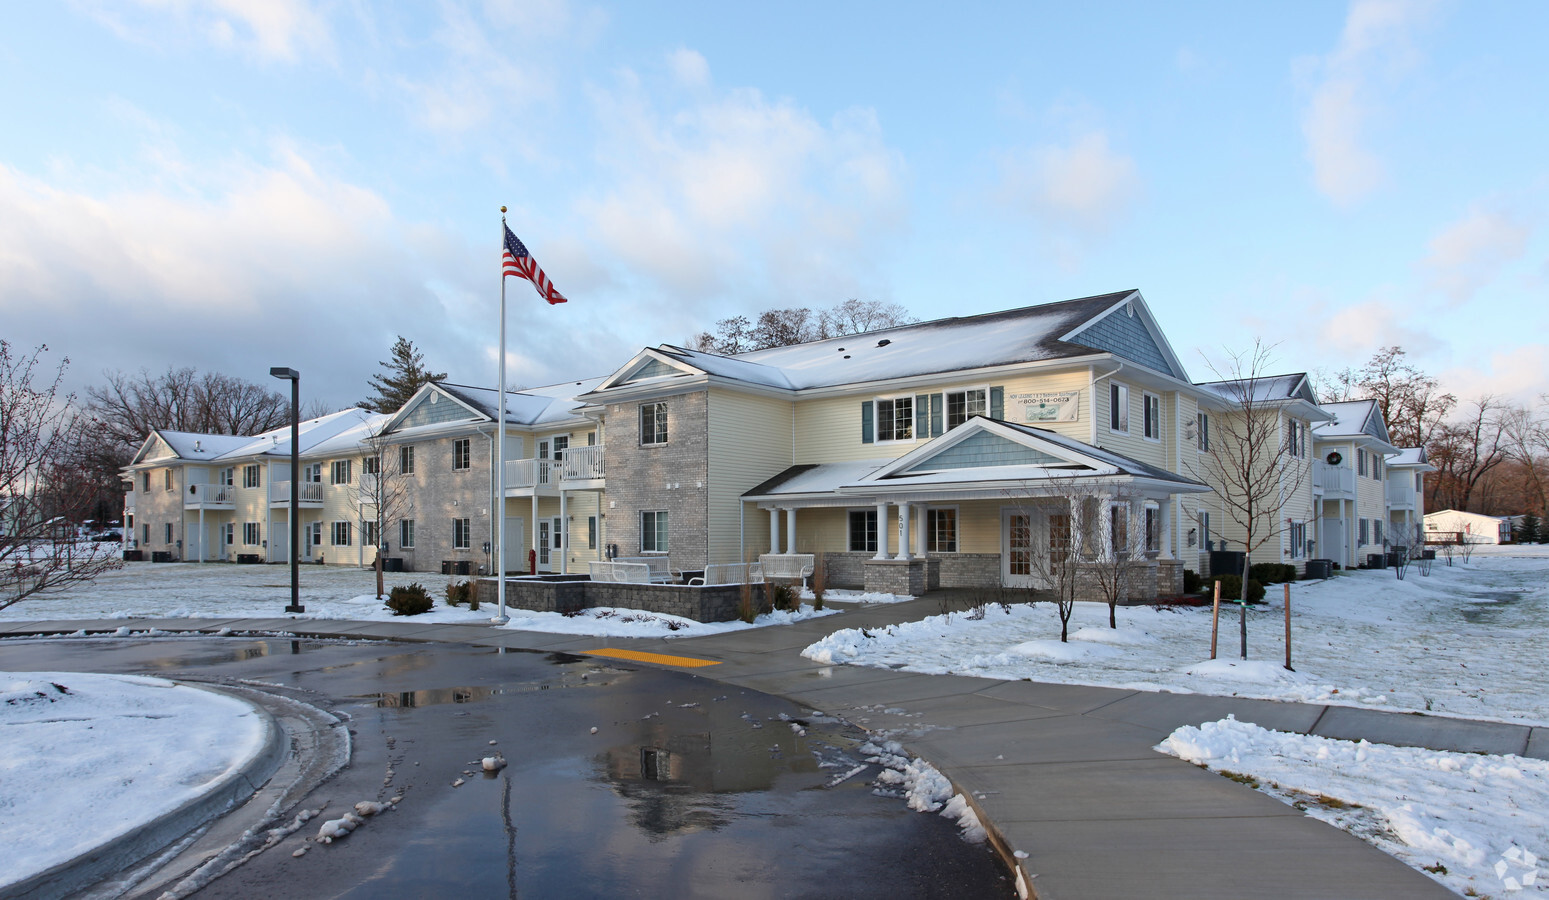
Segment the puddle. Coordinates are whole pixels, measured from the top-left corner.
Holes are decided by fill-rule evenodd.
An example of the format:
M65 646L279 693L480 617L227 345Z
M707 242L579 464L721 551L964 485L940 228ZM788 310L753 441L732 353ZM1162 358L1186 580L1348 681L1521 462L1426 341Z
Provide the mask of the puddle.
M1474 603L1462 607L1461 614L1464 620L1472 624L1488 625L1497 623L1505 616L1516 613L1516 608L1522 599L1522 595L1514 592L1490 592L1469 592L1466 596L1482 602Z

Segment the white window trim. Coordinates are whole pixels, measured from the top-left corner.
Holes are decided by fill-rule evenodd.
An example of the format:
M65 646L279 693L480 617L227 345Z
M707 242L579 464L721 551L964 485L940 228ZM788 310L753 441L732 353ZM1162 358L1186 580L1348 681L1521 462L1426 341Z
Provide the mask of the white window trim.
M920 526L925 532L925 539L926 551L930 553L953 554L962 553L961 527L962 523L962 517L958 505L932 505L927 507ZM948 551L930 549L930 545L935 537L934 531L930 526L930 512L949 511L953 512L953 544L957 549Z
M1162 421L1163 407L1161 395L1148 391L1142 391L1143 402L1142 413L1142 439L1154 443L1159 443L1163 440L1162 430ZM1152 420L1156 432L1154 436L1145 434L1145 429L1148 406L1151 401L1155 401L1156 411Z
M878 550L876 545L868 550L852 550L854 530L852 526L851 515L857 513L869 513L875 516L877 508L873 507L852 507L845 510L846 535L845 542L846 552L857 552L874 553ZM882 523L878 521L875 533L877 545L880 546L882 535Z
M1197 411L1195 424L1196 450L1200 453L1210 453L1209 430L1210 417L1208 412Z
M671 519L668 509L652 509L650 510L640 510L640 517L639 521L640 535L639 545L641 554L661 554L665 555L670 553L670 525ZM666 540L667 547L654 546L650 549L646 549L646 533L645 519L647 515L653 515L651 533L653 545L655 543L659 528L656 517L660 515L668 515L668 532Z
M898 394L877 396L873 398L873 435L875 444L908 444L918 442L917 425L918 411L915 407L917 395L913 393ZM911 436L907 438L895 438L883 439L881 425L881 405L883 401L895 403L899 400L909 400L911 412L908 418L908 425ZM943 397L943 430L946 431L945 418L945 400ZM896 424L897 418L895 412L893 419Z
M1129 434L1129 410L1130 390L1128 385L1112 380L1109 387L1109 407L1107 421L1109 433L1118 434ZM1119 427L1115 427L1114 421L1116 409L1119 417ZM1114 393L1119 395L1116 403Z
M990 398L992 385L987 384L948 389L940 392L942 399L942 430L944 435L955 427L950 424L948 400L948 396L954 394L966 394L970 392L983 392L984 406L983 416L988 417L991 412ZM967 402L965 396L965 417L964 422L958 425L964 424L973 416L966 413Z
M415 545L415 535L416 525L414 519L401 519L399 523L400 525L400 549L414 549ZM408 543L404 542L404 537L408 537Z
M639 446L646 447L656 447L669 445L671 438L671 425L666 401L650 401L640 404L636 424ZM644 425L645 410L647 406L658 407L659 411L653 419L652 440L648 442L645 440ZM667 419L667 427L664 439L660 440L655 439L657 433L664 429L657 427L661 419Z

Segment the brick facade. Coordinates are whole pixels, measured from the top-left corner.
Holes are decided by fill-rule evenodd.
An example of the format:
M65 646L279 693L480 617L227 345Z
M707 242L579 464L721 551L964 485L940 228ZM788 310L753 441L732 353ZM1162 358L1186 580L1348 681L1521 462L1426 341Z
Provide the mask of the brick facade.
M492 453L489 436L474 432L465 434L415 442L415 472L402 477L408 497L400 506L399 518L415 520L415 545L411 550L400 547L401 528L396 521L389 523L384 539L389 546L388 556L403 558L405 570L440 573L442 561L468 561L476 572L491 562L483 550L484 543L494 541L492 532L490 468ZM469 518L472 530L469 549L453 549L454 518ZM453 443L460 439L469 440L469 468L453 469ZM396 454L398 444L389 451Z
M609 404L604 440L608 471L605 510L608 542L617 544L620 556L639 556L644 552L641 541L641 512L649 510L665 510L668 514L668 551L673 569L703 569L708 561L708 393L704 390L661 398L668 408L668 441L663 444L641 444L640 403Z

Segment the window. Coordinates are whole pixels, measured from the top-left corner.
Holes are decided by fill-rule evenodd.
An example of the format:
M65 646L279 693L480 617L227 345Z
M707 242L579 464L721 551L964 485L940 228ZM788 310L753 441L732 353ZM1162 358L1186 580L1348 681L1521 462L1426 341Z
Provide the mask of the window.
M322 522L312 522L303 525L303 532L306 536L305 539L310 548L322 545Z
M1128 397L1129 391L1126 385L1115 383L1110 383L1110 430L1119 433L1128 433Z
M641 511L641 551L646 552L653 552L664 553L668 552L668 512L664 510Z
M169 545L173 543L174 539L174 527L173 523L165 523L165 543Z
M1417 472L1414 476L1414 485L1416 493L1423 493L1424 489L1423 484L1423 475Z
M594 430L593 432L587 432L587 446L596 446L597 434Z
M557 436L553 438L553 459L559 461L563 459L564 453L569 444L569 436Z
M452 451L453 455L452 462L452 470L468 470L471 466L471 439L464 438L453 441Z
M878 442L914 440L914 398L910 396L876 400L876 425Z
M589 516L587 519L587 549L596 549L598 537L597 528L597 516Z
M401 474L414 474L414 448L411 444L399 447L400 469Z
M926 551L949 553L957 552L957 509L927 509L926 514Z
M1289 529L1290 554L1293 559L1299 559L1305 555L1306 535L1306 524L1301 522L1292 522Z
M1114 552L1122 552L1128 549L1128 517L1126 505L1111 505L1109 509L1110 531L1110 545Z
M380 539L380 523L374 520L366 521L363 520L360 524L361 540L362 546L379 546L381 542Z
M1374 453L1372 457L1372 477L1377 480L1382 479L1382 471L1383 457Z
M164 489L167 491L174 491L174 474L171 468L164 470Z
M664 402L644 403L640 408L640 445L659 445L668 443L668 423L667 404Z
M1357 467L1358 475L1364 476L1368 475L1367 456L1365 449L1357 449Z
M303 469L302 480L305 483L321 483L322 479L322 466L320 462L306 465Z
M963 424L971 417L977 415L984 416L989 414L988 393L986 389L981 388L945 393L946 419L946 429L950 430Z
M1144 522L1145 550L1149 552L1160 552L1160 513L1158 508L1147 506L1144 511Z
M1384 543L1383 527L1383 523L1381 519L1372 519L1373 540L1373 544L1380 545Z
M1288 424L1288 447L1289 455L1295 458L1307 458L1307 425L1299 420L1289 419Z
M258 465L244 465L243 487L248 488L254 488L261 487L262 482L261 475L261 467Z
M150 544L150 523L142 523L142 543L146 545Z
M336 521L332 523L332 545L337 546L347 546L351 545L351 526L349 522L345 521Z
M230 486L234 485L234 468L229 467L219 471L217 478L217 484L225 486Z
M1199 546L1210 548L1211 537L1210 522L1210 513L1207 511L1199 511L1198 518Z
M878 546L877 513L874 508L866 510L853 510L848 513L849 528L848 549L853 552L877 552Z
M1369 538L1369 531L1368 520L1365 518L1360 518L1358 522L1358 545L1366 545L1370 543Z
M1201 452L1210 452L1209 429L1209 415L1203 412L1198 412L1196 419L1196 437L1197 449Z
M244 537L242 542L247 546L257 546L261 544L261 523L255 522L245 522L243 532Z
M380 474L381 466L381 456L369 456L362 459L362 474L367 475L376 475Z
M232 546L234 543L234 523L225 523L221 528L221 542L226 546Z
M149 493L150 489L150 485L151 475L149 471L142 472L142 484L141 489L142 493Z
M1153 440L1161 440L1161 398L1155 394L1143 393L1144 424L1144 437Z
M336 485L350 483L352 479L352 468L350 460L336 460L331 463L331 483Z
M471 548L471 518L463 517L452 519L453 533L453 549L467 550Z
M412 549L415 545L415 520L411 519L405 519L400 521L400 549Z

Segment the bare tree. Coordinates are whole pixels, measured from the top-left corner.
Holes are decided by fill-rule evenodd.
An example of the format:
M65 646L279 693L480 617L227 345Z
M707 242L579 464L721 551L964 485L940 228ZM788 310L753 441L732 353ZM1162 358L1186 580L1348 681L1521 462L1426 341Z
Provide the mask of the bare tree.
M852 298L820 312L818 316L819 335L823 338L862 333L919 322L901 304L862 300Z
M15 354L7 341L0 339L0 610L33 595L51 592L92 578L123 565L106 547L118 545L96 544L78 554L76 529L91 493L72 461L88 421L76 412L73 395L60 392L68 359L62 360L51 379L38 371L39 358L48 348L40 346L30 354Z
M1272 350L1259 340L1250 351L1229 354L1224 367L1210 366L1220 380L1216 386L1233 407L1211 423L1210 451L1184 463L1194 476L1212 486L1227 517L1243 531L1245 558L1250 561L1256 551L1290 527L1283 513L1287 501L1298 493L1311 468L1298 454L1300 447L1287 440L1282 411L1266 390ZM1241 578L1240 616L1241 658L1247 659L1246 611L1249 587L1246 566Z
M408 469L404 446L391 443L383 431L387 423L384 419L381 424L372 429L361 443L363 454L361 476L356 482L352 496L352 502L362 523L371 523L374 535L362 535L362 544L369 537L374 537L376 586L378 600L384 595L383 560L382 546L387 542L391 527L401 521L413 508L413 498L409 488Z
M815 313L810 308L802 307L765 310L752 322L745 315L718 320L716 333L704 332L697 334L691 342L695 350L722 355L730 355L893 327L918 321L900 305L852 299Z
M1508 459L1507 441L1500 415L1503 409L1494 396L1486 395L1470 403L1471 410L1466 418L1443 426L1429 448L1430 462L1439 470L1432 482L1432 496L1427 499L1427 508L1469 510L1475 491L1489 474Z

